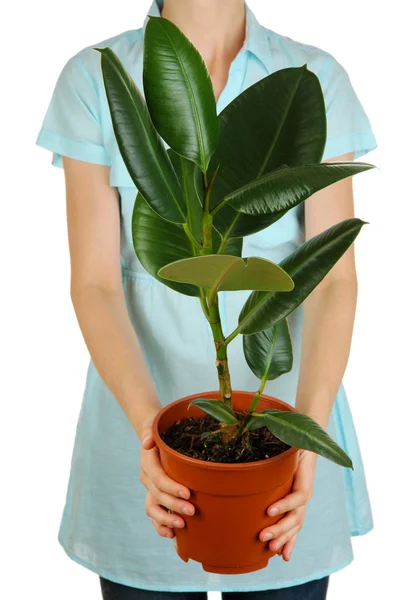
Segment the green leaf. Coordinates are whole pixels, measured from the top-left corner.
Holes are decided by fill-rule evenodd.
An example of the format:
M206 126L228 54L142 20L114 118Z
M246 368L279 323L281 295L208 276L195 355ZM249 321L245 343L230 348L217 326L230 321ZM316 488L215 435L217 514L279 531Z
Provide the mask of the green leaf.
M248 418L245 428L245 431L251 430L255 430L261 428L266 425L265 418L264 420L263 416L259 416L259 414L252 413Z
M200 243L202 238L202 218L203 188L201 171L195 163L179 155L169 147L168 153L174 168L177 174L183 190L186 202L187 212L187 223L196 240ZM240 257L242 254L243 238L234 238L229 240L227 246L219 253L232 255ZM217 254L222 241L222 237L216 229L212 227L212 238L213 252ZM193 256L198 254L193 247Z
M344 467L353 468L352 461L345 451L337 444L321 426L308 416L303 414L290 411L266 411L265 416L266 426L276 437L288 445L314 452Z
M173 282L158 276L158 270L165 265L177 260L193 256L193 250L192 245L181 226L167 221L154 212L139 192L135 201L132 216L132 239L135 253L145 269L157 280L176 291L189 296L199 296L199 290L196 286Z
M186 206L186 217L187 225L197 241L200 243L202 238L202 206L203 200L202 173L198 166L193 162L179 155L170 148L167 151L174 169L177 175L183 190ZM197 253L193 252L194 256Z
M136 187L157 214L174 223L185 223L185 203L182 190L163 143L151 120L144 98L134 82L113 50L108 48L94 48L101 53L101 65L106 93L115 135L121 156L130 175Z
M158 271L158 275L167 279L180 282L218 290L238 290L249 289L289 291L293 289L293 280L276 264L268 260L257 257L244 258L222 254L211 254L179 260L163 267Z
M201 409L206 413L220 422L228 424L234 424L238 423L238 419L233 411L230 406L219 400L215 400L205 399L199 398L199 399L192 400L188 406L189 409L193 405L197 406Z
M367 163L351 162L333 162L331 163L319 163L278 170L250 183L230 193L224 198L224 202L228 202L236 210L246 214L256 216L268 214L283 216L285 212L298 205L313 194L343 179L375 167Z
M150 17L145 30L143 81L146 100L155 126L162 137L176 152L195 162L203 172L207 171L210 158L216 147L218 135L218 123L213 85L206 65L197 49L175 24L162 17Z
M293 358L292 343L287 319L283 319L278 325L274 326L255 334L243 336L243 348L245 357L248 365L257 378L267 380L272 380L292 370Z
M248 335L264 330L280 322L299 306L316 287L338 261L354 241L365 222L357 218L350 218L332 226L323 232L305 242L294 252L283 260L279 264L293 279L295 286L293 290L287 294L264 292L253 292L246 301L239 316L238 328L240 333Z
M318 77L307 69L307 65L278 70L249 87L232 101L219 115L220 134L218 144L209 166L209 178L219 164L219 174L212 189L211 200L212 209L228 194L284 165L294 166L321 162L326 141L326 112L323 93ZM268 218L244 216L227 205L215 216L214 226L224 235L235 237L256 232L272 224Z

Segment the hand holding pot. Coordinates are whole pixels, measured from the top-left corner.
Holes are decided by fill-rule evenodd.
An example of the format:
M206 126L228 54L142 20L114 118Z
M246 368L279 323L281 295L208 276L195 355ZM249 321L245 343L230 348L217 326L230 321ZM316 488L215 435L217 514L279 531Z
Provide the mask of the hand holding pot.
M282 555L285 561L289 561L294 548L299 530L302 528L306 512L306 507L313 493L313 485L316 467L317 455L306 450L301 450L297 470L294 477L294 481L292 489L290 493L282 499L268 507L267 512L270 516L286 513L275 525L266 528L260 532L260 540L265 542L270 540L269 544L270 550Z
M186 501L190 496L190 490L167 476L162 467L159 458L158 449L152 436L152 417L144 425L141 436L142 442L140 479L147 489L146 504L146 514L150 517L157 532L164 537L171 538L175 536L173 528L178 527L185 527L185 520L176 513L193 515L195 511L194 505Z

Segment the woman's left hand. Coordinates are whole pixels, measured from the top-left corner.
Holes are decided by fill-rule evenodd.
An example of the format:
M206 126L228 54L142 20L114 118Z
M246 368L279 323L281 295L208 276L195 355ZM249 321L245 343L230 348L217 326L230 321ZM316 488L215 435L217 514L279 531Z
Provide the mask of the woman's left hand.
M291 492L287 496L268 507L267 512L269 516L286 513L275 525L266 528L261 531L259 537L261 541L266 542L270 539L269 546L270 550L282 556L285 561L289 561L296 542L298 533L303 524L306 512L306 507L313 493L313 486L315 474L317 458L317 454L305 450L301 450L292 488ZM270 512L275 509L276 513Z

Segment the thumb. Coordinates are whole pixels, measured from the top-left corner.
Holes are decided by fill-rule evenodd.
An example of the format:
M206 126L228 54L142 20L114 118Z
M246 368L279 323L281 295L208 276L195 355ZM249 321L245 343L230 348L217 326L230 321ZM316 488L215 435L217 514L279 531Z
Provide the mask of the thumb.
M145 427L142 432L142 445L143 449L148 450L149 450L155 447L156 445L155 441L152 434L152 430L151 427Z

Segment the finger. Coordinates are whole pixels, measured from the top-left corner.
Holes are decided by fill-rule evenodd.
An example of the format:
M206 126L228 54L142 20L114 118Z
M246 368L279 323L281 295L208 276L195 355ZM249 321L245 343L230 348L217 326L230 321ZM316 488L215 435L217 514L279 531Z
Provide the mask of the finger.
M150 434L151 435L146 435L142 442L142 447L144 450L148 450L153 449L156 445L156 444L152 435Z
M141 435L142 443L142 448L146 450L150 450L156 446L156 444L153 437L152 430L151 422L151 418L150 421L149 425L145 426L142 431Z
M308 495L303 491L297 491L289 494L280 500L273 504L268 507L267 512L269 516L275 516L298 508L305 505L308 501Z
M284 517L274 525L266 528L261 531L259 536L261 541L267 541L281 536L287 534L290 530L303 523L304 513L299 509L290 512Z
M192 516L195 512L195 508L191 503L182 501L171 495L160 491L155 488L152 492L152 494L156 503L165 507L176 513L179 513Z
M285 561L290 561L292 553L296 543L297 538L296 534L294 537L285 544L283 548L282 555Z
M169 513L168 511L157 504L149 497L146 503L146 514L151 518L161 525L174 528L183 528L185 525L185 521L179 516L173 513Z
M162 467L159 459L157 447L148 452L147 460L144 466L145 473L158 489L174 496L186 499L190 498L190 490L185 486L175 481L168 476L167 476Z
M143 484L152 495L154 503L161 505L174 512L192 516L195 512L195 507L191 503L177 499L176 497L161 491L157 488L143 470L140 474L140 479Z
M171 539L175 537L175 535L174 530L158 523L153 519L152 518L152 522L157 532L160 536L165 537Z
M298 533L301 527L300 525L290 530L286 533L270 541L269 545L269 549L273 552L277 552L283 546L291 541Z

